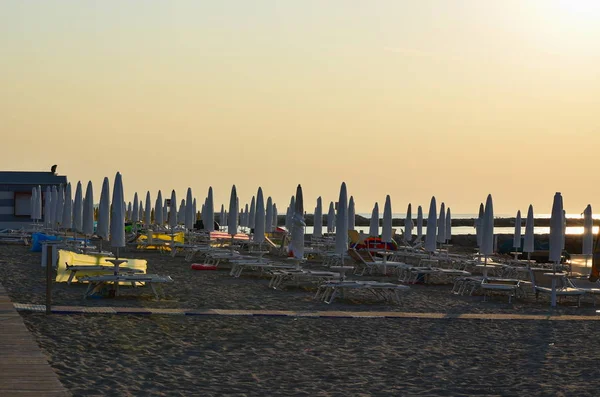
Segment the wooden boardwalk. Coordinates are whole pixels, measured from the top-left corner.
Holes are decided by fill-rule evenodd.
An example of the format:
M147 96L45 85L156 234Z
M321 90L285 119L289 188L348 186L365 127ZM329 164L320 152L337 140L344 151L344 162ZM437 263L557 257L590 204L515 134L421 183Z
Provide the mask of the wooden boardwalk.
M11 396L30 397L53 396L67 396L71 395L59 380L57 375L50 366L45 355L41 351L33 336L26 327L21 317L17 312L3 287L0 283L0 396L6 397Z

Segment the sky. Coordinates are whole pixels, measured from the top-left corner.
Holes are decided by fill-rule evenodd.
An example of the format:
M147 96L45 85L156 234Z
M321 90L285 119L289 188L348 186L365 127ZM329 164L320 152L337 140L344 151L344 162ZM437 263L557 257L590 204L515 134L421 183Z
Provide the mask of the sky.
M326 206L337 199L341 182L345 181L360 213L369 213L375 201L382 207L387 194L391 195L393 212L403 212L409 203L427 208L432 194L456 213L475 213L489 192L493 195L495 213L513 214L533 204L537 213L550 213L554 192L562 192L567 213L581 213L588 203L600 210L597 157L600 147L600 2L592 0L452 0L389 1L325 0L116 1L3 0L0 4L0 70L1 170L49 170L54 163L71 182L92 180L98 197L103 177L122 172L126 198L150 190L153 202L159 188L166 197L173 188L182 199L188 186L201 203L212 185L217 206L228 201L232 183L237 187L241 203L249 202L260 185L283 212L297 184L302 183L306 210L311 212L319 195Z

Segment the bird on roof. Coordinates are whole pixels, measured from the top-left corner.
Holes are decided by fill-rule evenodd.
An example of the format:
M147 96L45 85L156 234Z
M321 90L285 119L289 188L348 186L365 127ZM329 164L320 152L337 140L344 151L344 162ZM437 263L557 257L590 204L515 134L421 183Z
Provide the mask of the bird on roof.
M56 164L51 167L51 172L54 174L56 174L57 165Z

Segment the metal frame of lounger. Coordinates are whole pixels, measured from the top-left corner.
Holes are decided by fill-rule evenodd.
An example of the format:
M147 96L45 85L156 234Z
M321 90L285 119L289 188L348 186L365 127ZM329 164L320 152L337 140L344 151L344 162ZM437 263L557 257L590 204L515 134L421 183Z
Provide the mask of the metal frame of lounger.
M293 281L298 287L302 281L321 284L323 282L334 280L341 280L341 275L340 273L325 271L303 270L289 270L279 269L273 271L271 280L268 287L275 289L282 289L283 282Z

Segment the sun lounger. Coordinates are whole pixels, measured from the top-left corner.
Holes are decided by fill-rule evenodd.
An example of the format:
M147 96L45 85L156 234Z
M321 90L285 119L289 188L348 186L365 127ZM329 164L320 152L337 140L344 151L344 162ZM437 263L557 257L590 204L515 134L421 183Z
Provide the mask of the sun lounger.
M74 278L76 278L76 273L80 271L87 272L85 273L92 272L96 273L113 274L115 267L111 265L97 265L97 266L85 264L81 265L76 264L72 265L65 263L67 271L71 272L66 284L71 284ZM119 268L119 274L141 274L145 271L141 269L128 268L124 266Z
M317 283L319 284L325 281L336 280L341 280L341 274L337 272L307 270L285 269L278 269L271 272L272 276L269 286L274 289L281 289L283 284L286 282L290 282L294 283L298 286L302 282Z
M347 290L367 290L379 299L394 303L400 303L400 293L409 290L409 287L390 283L371 281L328 281L321 284L318 289L315 298L321 300L330 305L338 295L344 296Z
M118 275L89 276L81 278L80 281L87 282L89 283L88 287L84 295L84 299L98 291L108 284L114 284L115 288L115 296L117 296L119 292L119 284L124 283L131 284L132 288L141 285L149 285L157 299L161 299L155 284L160 284L174 282L170 276L163 276L147 274L120 274ZM164 291L162 295L164 296Z
M537 300L540 293L548 294L552 294L552 279L544 274L549 272L549 270L545 268L529 268L533 291ZM576 288L571 285L566 276L556 280L556 287L555 285L556 295L559 299L566 296L569 297L577 297L578 306L580 306L581 297L586 293L583 289Z

